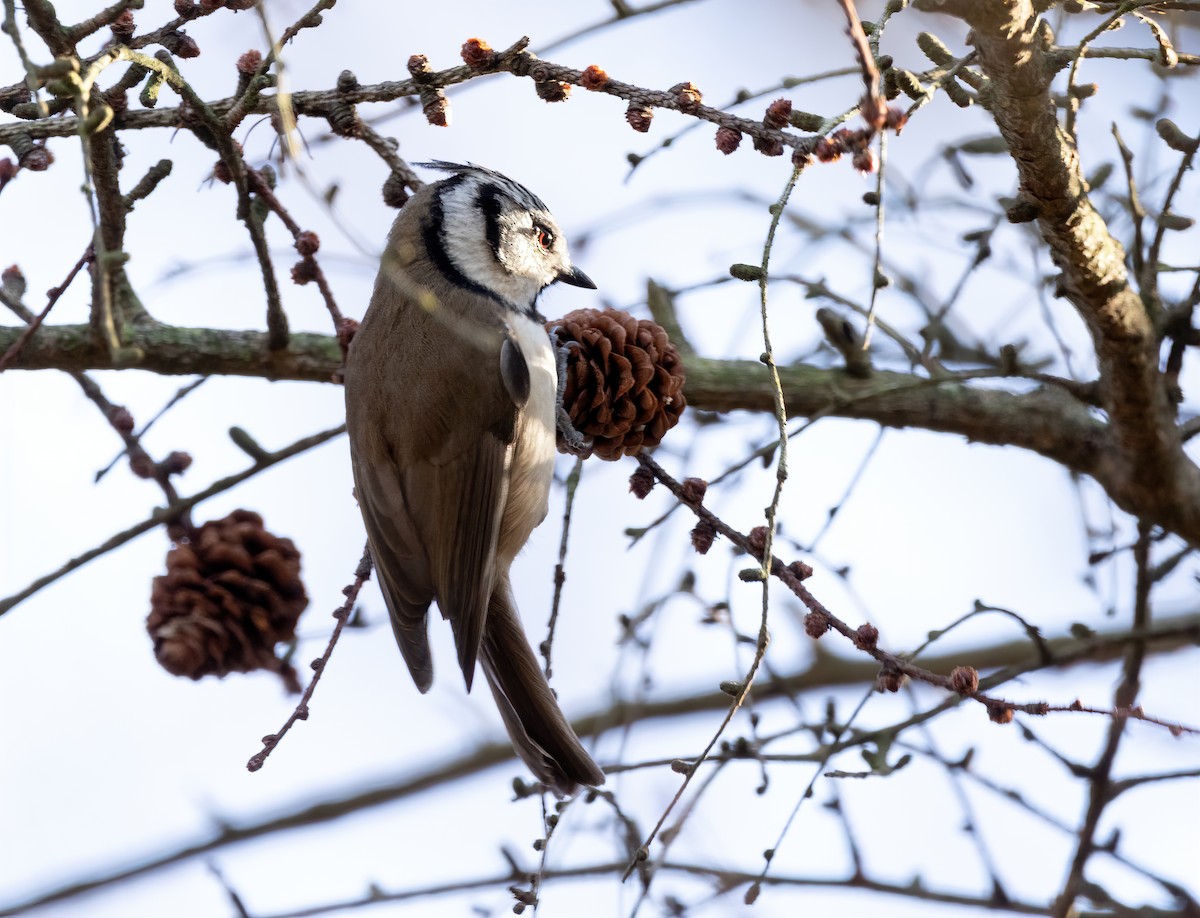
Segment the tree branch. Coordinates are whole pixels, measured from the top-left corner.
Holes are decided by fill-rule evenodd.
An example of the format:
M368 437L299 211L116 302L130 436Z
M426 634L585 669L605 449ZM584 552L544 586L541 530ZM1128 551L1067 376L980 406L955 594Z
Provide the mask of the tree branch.
M973 441L1031 449L1073 470L1099 476L1103 465L1098 449L1105 439L1105 427L1085 405L1055 387L1044 387L1022 394L972 387L953 377L936 380L912 374L878 371L868 379L857 379L843 371L799 364L778 368L790 416L826 415L871 420L890 427L915 427L962 435ZM171 375L223 375L331 382L343 359L336 338L314 334L294 334L285 350L271 352L265 332L189 328L144 321L124 328L125 361L120 366ZM707 359L689 354L686 360L688 403L697 409L713 411L774 411L774 391L765 367L754 361ZM13 369L115 369L119 363L89 337L87 326L63 325L42 327L10 364ZM0 353L16 339L24 329L0 326Z
M969 2L927 0L919 6L960 16L969 24L980 67L990 81L990 110L1019 173L1021 197L1032 209L1055 264L1061 269L1060 292L1072 303L1090 330L1102 379L1101 398L1110 421L1100 478L1112 499L1126 511L1165 526L1193 542L1200 541L1200 471L1184 454L1172 407L1158 367L1158 340L1151 314L1128 283L1124 251L1088 198L1078 152L1061 127L1050 88L1060 64L1048 23L1037 15L1031 0L984 0Z

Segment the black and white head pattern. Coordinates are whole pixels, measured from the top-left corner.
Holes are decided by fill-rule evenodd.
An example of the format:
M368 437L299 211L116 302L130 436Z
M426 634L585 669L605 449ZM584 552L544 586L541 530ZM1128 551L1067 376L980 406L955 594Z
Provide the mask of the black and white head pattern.
M535 302L540 291L557 280L592 289L595 285L583 272L572 266L565 240L543 201L523 186L502 174L479 166L438 162L418 164L453 174L440 182L423 231L429 253L448 281L490 297L506 307L531 316L536 315Z

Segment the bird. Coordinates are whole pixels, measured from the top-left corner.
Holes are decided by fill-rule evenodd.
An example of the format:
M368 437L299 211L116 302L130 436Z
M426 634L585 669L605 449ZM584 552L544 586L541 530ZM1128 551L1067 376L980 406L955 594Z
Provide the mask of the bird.
M402 207L390 231L369 306L349 345L344 371L347 424L356 496L367 532L369 549L401 654L420 693L428 692L434 678L427 624L431 602L449 622L468 692L479 662L515 750L539 781L561 796L604 783L605 776L567 722L521 625L510 581L510 566L547 512L556 446L559 361L536 305L542 289L556 282L595 290L594 282L572 263L564 236L543 201L516 181L482 166L437 161L420 165L449 175L421 187Z

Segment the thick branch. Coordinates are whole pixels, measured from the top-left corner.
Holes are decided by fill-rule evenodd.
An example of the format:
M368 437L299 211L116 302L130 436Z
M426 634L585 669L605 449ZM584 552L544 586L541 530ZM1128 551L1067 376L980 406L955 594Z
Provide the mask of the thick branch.
M1121 508L1167 527L1194 542L1200 541L1200 472L1184 453L1167 392L1158 368L1158 343L1151 315L1128 283L1124 251L1088 199L1077 149L1060 126L1050 87L1058 65L1048 24L1036 15L1032 0L996 0L935 3L922 4L961 16L973 27L969 39L976 47L980 67L990 80L991 110L1019 173L1021 196L1033 206L1041 232L1061 273L1060 287L1090 329L1098 361L1103 405L1110 418L1110 448L1105 451L1106 468L1098 477Z
M853 378L842 371L799 365L779 368L788 410L794 416L826 415L872 420L890 427L916 427L964 436L973 441L1031 449L1078 472L1096 474L1100 461L1097 450L1105 437L1105 426L1084 405L1062 391L1046 387L1023 394L971 387L960 382L934 381L920 376L879 371L866 380ZM331 381L343 358L335 338L312 334L293 334L287 349L271 352L264 332L188 328L145 322L127 326L122 340L131 361L120 366L164 374L255 376L273 380ZM688 401L693 407L712 411L773 411L773 391L765 367L752 361L712 360L691 356L686 359ZM111 355L93 342L85 326L45 326L24 347L12 368L85 370L119 368ZM0 327L0 353L23 329Z
M316 334L291 334L286 350L270 351L266 332L179 327L148 321L125 326L121 339L127 350L117 357L108 354L91 339L89 328L83 325L43 326L9 368L81 370L92 369L141 369L165 375L211 375L252 376L270 379L330 382L343 357L335 337ZM0 326L0 353L24 330Z
M870 420L894 428L915 427L965 436L970 441L1031 449L1075 471L1095 475L1098 464L1098 448L1105 439L1105 425L1093 417L1085 406L1062 390L1046 387L1024 394L970 387L964 383L876 370L869 379L858 379L840 370L795 365L779 368L789 416L833 416ZM772 384L763 365L750 361L716 360L692 357L686 361L688 405L714 411L745 410L772 411Z

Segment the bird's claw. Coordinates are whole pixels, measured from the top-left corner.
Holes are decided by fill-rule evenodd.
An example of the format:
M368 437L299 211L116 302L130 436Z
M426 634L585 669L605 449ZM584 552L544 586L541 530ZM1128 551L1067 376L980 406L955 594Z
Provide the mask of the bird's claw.
M572 347L581 348L581 343L572 339L559 344L557 336L560 326L555 326L549 333L555 351L557 375L557 386L555 399L557 428L568 448L575 454L585 458L591 454L592 441L576 429L564 404L567 376L567 366L569 354Z

